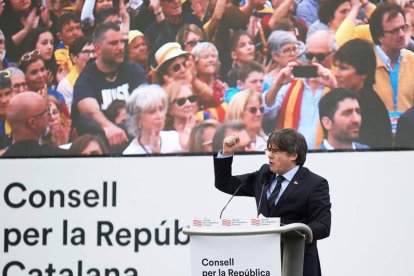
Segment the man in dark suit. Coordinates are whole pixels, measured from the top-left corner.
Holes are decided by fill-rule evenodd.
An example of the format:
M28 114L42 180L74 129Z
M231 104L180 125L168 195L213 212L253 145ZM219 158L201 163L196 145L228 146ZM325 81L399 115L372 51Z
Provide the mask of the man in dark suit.
M258 171L232 177L232 157L238 147L239 138L235 135L227 136L223 142L223 150L214 156L215 184L216 188L228 194L233 194L240 188L235 195L255 197L258 211L266 217L281 217L281 224L300 223L307 224L312 230L314 241L305 247L304 266L304 276L321 276L321 269L316 244L316 240L328 237L330 233L331 217L331 207L328 183L325 179L313 173L303 166L306 160L307 146L304 136L292 129L283 129L283 130L271 133L268 140L266 153L269 163L262 165Z

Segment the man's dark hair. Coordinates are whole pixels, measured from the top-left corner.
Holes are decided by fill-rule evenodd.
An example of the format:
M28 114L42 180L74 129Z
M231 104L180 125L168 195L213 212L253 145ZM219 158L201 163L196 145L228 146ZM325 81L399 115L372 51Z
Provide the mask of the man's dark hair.
M338 108L338 103L346 99L353 99L358 100L358 99L357 95L353 92L347 89L341 88L335 88L328 93L322 97L319 103L319 114L320 120L322 123L322 118L325 117L330 118L328 119L333 120L334 115ZM324 133L325 137L327 137L327 132L323 127L323 123L322 126Z
M110 16L118 16L118 12L117 9L113 8L104 8L97 13L95 17L95 23L97 26L101 24Z
M337 50L334 56L334 61L342 62L350 65L355 68L357 75L366 75L364 86L371 86L375 84L376 57L374 52L373 47L368 41L361 39L354 39L347 42Z
M239 121L230 120L232 121L227 121L222 124L222 125L218 127L213 138L213 142L212 147L213 145L213 151L217 152L223 148L223 141L225 137L227 130L232 129L230 130L239 131L245 130L245 124Z
M24 47L24 51L27 52L29 52L35 49L36 49L36 45L38 41L40 35L44 33L48 32L52 34L52 32L46 28L41 26L42 27L36 27L36 28L31 30L28 34L24 40L24 44L22 46Z
M62 31L63 27L64 26L68 24L72 21L76 23L80 23L80 19L76 14L71 12L68 12L63 14L58 18L57 27L57 31L60 32Z
M398 4L387 2L383 2L378 4L376 9L371 15L369 22L369 27L371 34L373 40L376 45L381 45L379 40L384 34L383 23L383 19L386 14L388 14L388 20L393 19L400 14L404 17L404 21L406 20L404 12L402 8Z
M264 69L262 65L256 61L252 60L253 61L247 61L243 62L239 69L237 73L237 80L244 82L252 72L259 72L264 73Z
M247 31L243 30L237 30L230 38L230 51L234 51L237 45L237 44L242 36L247 36L251 38L250 34ZM253 39L252 40L253 42Z
M335 12L340 5L346 2L349 2L349 0L324 0L320 2L320 6L318 10L318 17L321 22L327 25L329 25L330 21L334 18Z
M109 23L103 23L96 28L93 34L93 43L97 43L101 42L107 31L112 30L119 32L120 30L119 26L115 25L117 24Z
M82 36L75 39L69 49L70 56L71 55L78 56L78 55L82 50L84 46L92 43L92 42L89 38L85 36Z
M110 121L113 123L115 123L116 118L119 114L120 109L125 108L126 108L126 102L123 100L114 100L108 107L104 112L105 115L108 119Z
M271 146L277 146L281 150L286 152L289 154L297 154L296 164L301 166L305 163L307 151L308 149L305 137L300 133L293 129L289 128L271 132L267 142L267 148L271 148Z

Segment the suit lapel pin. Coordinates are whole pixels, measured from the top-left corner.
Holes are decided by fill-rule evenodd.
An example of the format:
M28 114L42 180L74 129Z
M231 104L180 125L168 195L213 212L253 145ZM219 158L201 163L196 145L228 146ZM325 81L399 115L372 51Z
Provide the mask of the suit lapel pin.
M293 184L295 185L297 185L300 184L296 181L295 180Z

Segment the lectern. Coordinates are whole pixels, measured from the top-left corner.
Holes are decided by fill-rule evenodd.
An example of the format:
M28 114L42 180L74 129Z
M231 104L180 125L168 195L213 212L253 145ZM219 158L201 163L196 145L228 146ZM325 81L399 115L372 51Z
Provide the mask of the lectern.
M191 252L191 276L199 276L245 276L249 275L260 276L303 276L303 263L305 243L311 243L313 238L311 229L306 224L296 223L280 226L279 218L256 218L248 220L234 219L222 219L217 221L205 219L194 219L192 225L183 229L183 233L191 236L190 242ZM281 241L283 245L283 258L281 263Z

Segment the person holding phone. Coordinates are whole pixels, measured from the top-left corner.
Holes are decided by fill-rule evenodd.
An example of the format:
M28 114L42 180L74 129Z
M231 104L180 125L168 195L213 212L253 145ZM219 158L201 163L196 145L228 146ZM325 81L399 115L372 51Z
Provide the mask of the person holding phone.
M323 138L323 133L320 125L318 104L321 97L331 89L337 86L335 77L330 69L332 66L332 56L335 50L334 35L327 31L317 31L307 39L307 50L305 54L308 61L308 65L312 66L305 69L294 67L303 65L297 61L291 62L283 69L278 74L275 81L269 90L265 91L263 95L264 101L264 116L266 120L276 120L274 124L274 129L293 128L303 134L306 139L309 149L313 149L318 148ZM300 75L294 76L293 72L300 72Z

